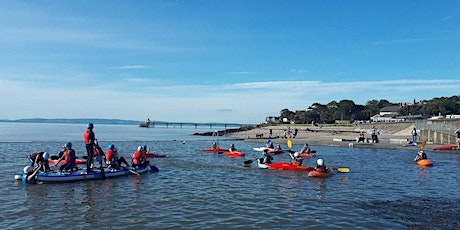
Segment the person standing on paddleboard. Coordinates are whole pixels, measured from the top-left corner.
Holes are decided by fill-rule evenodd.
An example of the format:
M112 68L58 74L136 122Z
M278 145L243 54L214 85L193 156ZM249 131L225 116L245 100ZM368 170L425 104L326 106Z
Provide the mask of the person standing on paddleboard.
M457 149L460 150L460 129L457 129L455 132L457 136L456 140L457 142Z
M95 132L94 134L93 130L94 126L93 123L88 123L87 128L83 135L86 149L87 153L86 171L88 172L92 171L92 166L94 154Z

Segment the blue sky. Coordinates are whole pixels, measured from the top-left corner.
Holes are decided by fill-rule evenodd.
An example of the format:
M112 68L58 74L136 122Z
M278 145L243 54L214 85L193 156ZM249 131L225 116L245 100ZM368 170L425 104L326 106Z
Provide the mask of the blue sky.
M392 102L408 102L437 97L459 95L460 75L460 1L372 1L325 1L321 0L285 1L256 0L244 1L183 0L147 1L39 1L2 1L0 9L0 85L1 105L0 119L39 118L105 118L197 122L262 123L266 116L278 116L282 109L301 110L316 102L324 104L345 99L364 105L369 100L387 99Z

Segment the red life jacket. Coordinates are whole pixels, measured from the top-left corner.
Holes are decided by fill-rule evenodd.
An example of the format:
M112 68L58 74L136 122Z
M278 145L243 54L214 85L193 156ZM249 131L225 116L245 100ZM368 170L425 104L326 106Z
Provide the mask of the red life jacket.
M94 134L91 130L87 129L84 133L83 136L85 144L89 144L94 143Z
M137 151L133 154L132 159L134 164L139 164L141 163L142 153L143 155L142 151Z

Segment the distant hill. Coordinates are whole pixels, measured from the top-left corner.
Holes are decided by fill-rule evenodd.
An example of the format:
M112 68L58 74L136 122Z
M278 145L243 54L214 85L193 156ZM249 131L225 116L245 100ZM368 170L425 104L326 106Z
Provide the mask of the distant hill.
M101 124L111 124L130 125L139 125L140 121L130 120L112 119L92 118L94 119L88 118L64 119L62 118L51 119L37 118L29 118L31 119L27 119L5 120L1 120L0 118L0 122L11 122L32 123L61 123L82 124L90 123Z

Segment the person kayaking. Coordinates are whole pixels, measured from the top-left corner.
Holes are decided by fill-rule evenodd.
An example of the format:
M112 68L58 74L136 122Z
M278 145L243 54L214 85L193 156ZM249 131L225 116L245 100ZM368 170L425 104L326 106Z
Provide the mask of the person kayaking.
M124 163L127 167L131 166L129 164L123 156L119 156L118 152L116 148L113 144L111 144L107 147L109 148L106 153L105 155L106 157L106 162L107 168L112 169L118 169L120 168L122 163Z
M48 160L50 156L49 153L45 152L36 152L29 155L29 159L31 162L31 166L33 167L36 163L39 168L39 170L45 172L50 171L49 163Z
M135 151L132 157L132 167L135 168L135 167L142 168L146 167L146 166L151 162L147 161L146 155L145 155L143 146L138 146L136 153Z
M315 171L320 172L324 172L324 173L328 171L327 167L325 166L324 161L324 160L320 158L318 159L317 160L317 164L315 168Z
M276 152L282 151L280 144L277 144L277 147L273 150Z
M270 150L266 149L261 153L261 156L259 158L259 162L263 164L268 164L266 163L270 164L272 163L273 157L267 152Z
M274 149L274 145L272 141L273 140L268 140L266 146L267 148Z
M24 173L22 177L22 181L27 184L35 184L37 183L36 179L36 175L39 173L40 169L39 167L35 168L35 169L31 166L26 166L23 170Z
M59 158L58 162L54 165L56 166L63 160L67 161L66 162L65 164L60 167L60 171L73 171L74 169L78 170L78 168L75 161L76 160L75 151L76 150L72 149L72 144L73 143L69 142L65 144L66 150L61 158Z
M88 123L87 126L87 128L83 135L84 140L87 153L87 158L86 167L87 172L88 172L92 171L92 167L94 154L94 143L96 139L95 137L95 133L93 131L94 126L93 123Z
M420 161L418 160L428 159L426 153L422 150L420 150L417 155L414 159L414 161Z
M234 152L238 150L236 149L234 144L233 143L229 149L229 152Z
M293 155L294 157L294 161L296 162L292 163L298 166L301 166L303 162L303 158L301 157L299 152L295 152Z
M93 156L95 160L99 163L100 168L104 167L103 166L103 162L105 161L105 157L104 150L100 147L97 138L94 142L94 148L93 152L94 156ZM94 162L91 166L92 169L94 165L93 166Z
M310 154L311 152L311 150L308 144L309 143L305 143L305 144L301 150L300 149L300 153L306 154Z
M217 143L215 142L214 141L211 147L211 149L217 149L218 147Z

